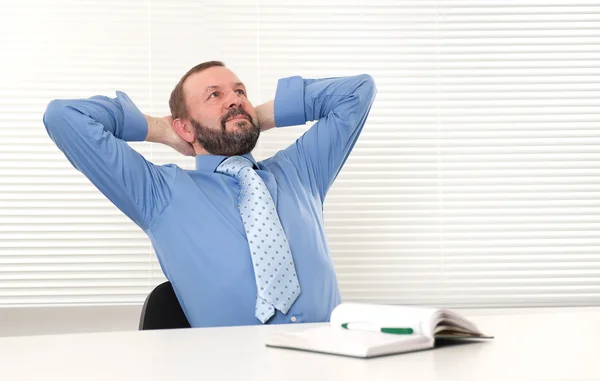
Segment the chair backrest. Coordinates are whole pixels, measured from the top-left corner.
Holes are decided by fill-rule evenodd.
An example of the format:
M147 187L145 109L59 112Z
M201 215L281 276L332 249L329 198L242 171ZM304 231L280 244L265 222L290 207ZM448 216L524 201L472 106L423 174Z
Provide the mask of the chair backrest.
M190 328L190 325L181 307L171 284L167 281L159 285L149 294L144 303L141 314L139 326L139 330L167 329L184 328Z

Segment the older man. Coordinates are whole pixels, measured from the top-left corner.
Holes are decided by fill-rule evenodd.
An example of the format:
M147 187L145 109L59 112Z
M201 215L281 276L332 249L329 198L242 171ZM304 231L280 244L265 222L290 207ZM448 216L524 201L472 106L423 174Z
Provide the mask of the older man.
M158 118L143 115L125 93L117 92L116 99L100 96L77 100L54 100L48 106L43 120L49 135L73 165L147 234L153 245L165 276L170 280L191 326L223 326L274 323L322 322L328 320L333 309L340 301L340 294L325 235L322 211L326 194L350 153L364 125L376 93L373 79L367 75L322 79L306 79L296 76L279 80L274 100L253 108L241 80L221 62L211 61L197 65L184 75L170 95L171 116ZM316 120L315 124L294 143L267 159L257 162L251 154L261 132L274 127L301 125ZM173 165L153 165L125 142L144 140L169 145L183 154L196 157L196 170L185 170Z

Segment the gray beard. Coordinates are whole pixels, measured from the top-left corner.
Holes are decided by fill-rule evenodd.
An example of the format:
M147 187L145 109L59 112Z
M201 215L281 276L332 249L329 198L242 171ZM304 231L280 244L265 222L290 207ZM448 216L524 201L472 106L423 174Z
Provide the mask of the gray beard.
M240 120L235 123L239 130L233 131L226 131L225 121L230 117L228 113L221 121L221 128L218 130L211 129L199 123L199 122L191 118L191 123L195 130L195 138L202 147L209 153L214 155L231 156L243 155L252 151L255 147L260 134L260 128L254 123L249 120Z

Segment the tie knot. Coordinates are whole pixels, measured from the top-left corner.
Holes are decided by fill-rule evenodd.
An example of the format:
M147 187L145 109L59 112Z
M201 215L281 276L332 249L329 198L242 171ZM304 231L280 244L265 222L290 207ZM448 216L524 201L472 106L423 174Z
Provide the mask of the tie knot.
M231 156L226 159L217 167L216 172L229 175L235 177L236 177L240 170L247 167L251 168L255 165L250 160L242 156Z

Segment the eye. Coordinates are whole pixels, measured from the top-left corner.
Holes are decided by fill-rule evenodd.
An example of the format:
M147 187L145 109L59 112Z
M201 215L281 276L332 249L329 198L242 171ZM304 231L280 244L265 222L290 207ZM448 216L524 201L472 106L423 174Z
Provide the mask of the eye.
M212 92L209 96L209 98L213 98L218 97L219 93L220 92Z
M237 88L236 93L240 95L245 95L245 91L242 89L238 89Z

